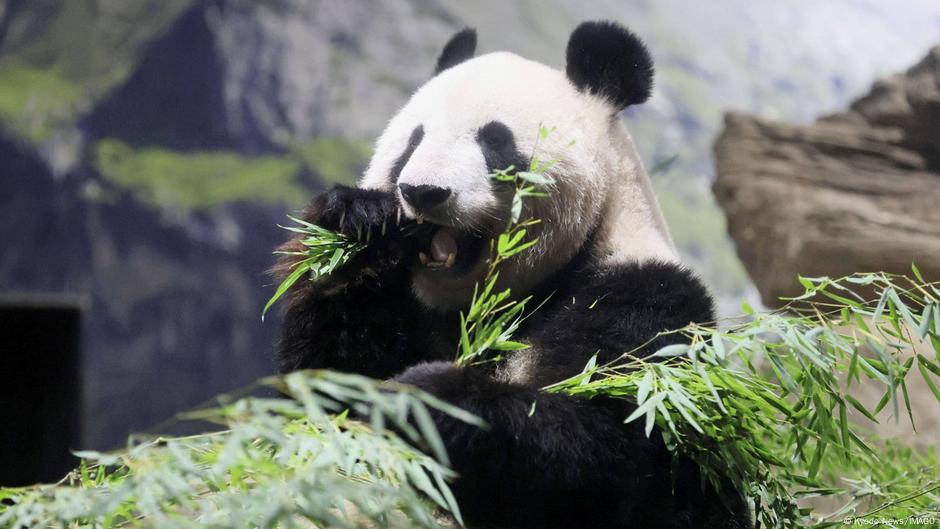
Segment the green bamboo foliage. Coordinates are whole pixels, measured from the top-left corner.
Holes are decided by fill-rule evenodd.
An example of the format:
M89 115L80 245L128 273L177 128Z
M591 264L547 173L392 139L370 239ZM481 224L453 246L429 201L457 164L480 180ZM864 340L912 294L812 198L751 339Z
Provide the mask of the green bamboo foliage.
M105 528L120 527L263 528L314 527L347 528L395 526L430 528L440 527L433 515L438 508L451 513L459 520L459 510L446 482L453 474L446 466L447 454L429 416L432 409L481 426L480 420L433 397L407 387L383 385L364 377L314 370L263 380L261 384L278 388L293 398L242 398L229 405L189 414L189 418L219 422L226 428L219 432L183 437L166 437L131 443L127 449L113 453L82 452L83 464L58 484L0 490L0 528ZM347 417L351 409L360 420Z
M263 309L262 320L270 308L300 279L312 280L331 274L347 262L366 247L367 243L294 217L288 217L295 222L296 226L280 226L284 229L305 236L299 241L305 248L299 251L279 251L274 253L285 255L293 255L303 257L295 263L291 272L280 284Z
M506 230L491 241L487 272L481 282L476 285L469 310L460 313L460 341L456 358L457 365L499 361L503 352L525 349L528 345L511 340L512 336L526 316L526 306L532 296L514 300L510 289L496 289L499 277L499 267L507 260L527 250L537 243L537 238L528 238L530 228L540 223L540 219L530 218L522 220L524 200L549 196L546 191L554 182L546 172L554 165L555 161L541 162L535 154L524 172L512 166L504 170L498 170L489 176L497 183L512 185L514 189ZM540 127L539 137L544 140L551 132L550 128Z
M865 423L878 423L877 414L889 406L893 417L915 422L907 386L910 377L921 377L940 403L940 309L938 284L924 282L915 266L914 279L890 274L858 274L840 278L800 278L806 291L782 311L763 315L746 307L750 320L721 329L696 324L676 331L689 337L691 345L671 345L642 358L629 358L604 366L588 366L582 374L547 389L584 397L603 395L624 398L634 409L626 421L642 421L649 436L656 424L668 447L696 459L716 488L722 474L749 497L763 528L833 527L858 518L857 527L872 526L862 522L874 518L904 519L920 516L940 522L940 467L933 453L919 454L896 443L872 440ZM801 497L832 496L843 505L831 513L814 513L800 507ZM874 408L865 407L851 392L862 382L879 385L884 395ZM858 290L874 292L874 299L866 299ZM930 356L914 350L933 349Z

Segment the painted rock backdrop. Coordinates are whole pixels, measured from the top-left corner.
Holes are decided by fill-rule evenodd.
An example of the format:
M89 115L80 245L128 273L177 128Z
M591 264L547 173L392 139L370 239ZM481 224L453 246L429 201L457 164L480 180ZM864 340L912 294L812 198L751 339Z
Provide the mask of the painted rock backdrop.
M706 279L730 314L754 290L726 235L724 218L709 192L712 170L710 148L728 107L801 123L836 110L867 90L873 79L909 66L940 40L940 8L934 0L908 0L903 6L858 0L772 2L604 1L587 4L578 1L328 0L5 0L0 11L0 294L20 292L79 297L83 310L82 402L83 447L107 448L121 443L128 432L143 430L222 391L232 390L271 372L277 319L261 323L260 310L273 288L263 272L272 263L271 250L284 234L275 226L314 193L336 182L353 182L369 156L372 141L397 106L430 75L438 49L451 33L469 24L479 29L481 51L507 49L561 68L568 33L584 19L616 18L632 27L649 43L658 65L654 99L624 115L649 168L685 260Z
M926 277L940 278L940 150L940 47L933 48L925 58L905 73L879 80L868 94L852 103L847 111L826 116L811 125L791 124L731 113L715 146L716 173L715 195L726 212L731 235L737 243L738 252L767 305L778 305L780 296L795 295L803 290L792 279L796 274L842 276L858 271L881 271L906 274L914 262Z

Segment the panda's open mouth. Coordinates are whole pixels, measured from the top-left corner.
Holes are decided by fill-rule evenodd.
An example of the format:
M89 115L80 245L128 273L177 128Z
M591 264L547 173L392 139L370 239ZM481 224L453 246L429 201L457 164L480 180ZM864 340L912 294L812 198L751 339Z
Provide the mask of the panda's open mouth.
M423 247L417 254L418 266L422 269L449 272L455 275L463 275L470 271L479 260L485 240L482 236L470 233L450 227L436 225L432 225L430 235Z

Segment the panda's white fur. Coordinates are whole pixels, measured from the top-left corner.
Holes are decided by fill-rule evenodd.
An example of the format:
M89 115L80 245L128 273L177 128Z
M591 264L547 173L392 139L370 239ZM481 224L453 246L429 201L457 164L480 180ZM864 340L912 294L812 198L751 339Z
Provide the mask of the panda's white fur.
M548 173L556 181L547 198L528 200L531 215L543 221L536 233L540 240L534 248L506 264L501 271L501 281L521 295L569 261L580 248L588 233L595 232L593 251L598 262L609 264L654 261L678 262L677 254L648 178L630 136L619 117L619 111L608 99L578 90L561 71L504 51L472 58L438 74L421 87L393 119L376 143L374 156L359 186L365 188L396 192L396 183L388 179L394 164L404 150L415 127L422 126L425 135L401 171L398 183L447 187L454 191L446 215L428 220L438 224L472 230L481 226L496 229L505 222L490 182L487 166L475 135L484 124L499 120L511 129L519 152L537 155L541 161L556 160ZM428 306L448 310L467 302L486 265L483 258L470 273L458 276L436 273L415 273L414 292ZM539 136L540 125L554 130L546 139ZM404 213L413 219L415 211L403 200Z

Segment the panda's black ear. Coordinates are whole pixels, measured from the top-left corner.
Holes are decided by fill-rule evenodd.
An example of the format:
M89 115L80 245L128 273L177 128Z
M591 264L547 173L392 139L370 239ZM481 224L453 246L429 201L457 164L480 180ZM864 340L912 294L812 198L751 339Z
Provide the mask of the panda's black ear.
M475 29L467 27L457 33L447 42L438 58L434 74L436 75L447 69L463 62L473 57L476 48L477 40L477 35Z
M653 62L645 45L636 35L621 25L606 21L584 22L576 28L569 39L566 54L566 75L580 90L606 98L615 106L618 112L628 106L645 102L649 98L653 83Z

